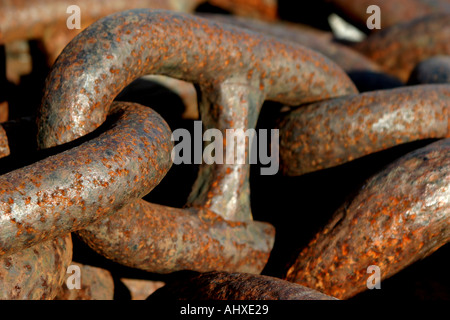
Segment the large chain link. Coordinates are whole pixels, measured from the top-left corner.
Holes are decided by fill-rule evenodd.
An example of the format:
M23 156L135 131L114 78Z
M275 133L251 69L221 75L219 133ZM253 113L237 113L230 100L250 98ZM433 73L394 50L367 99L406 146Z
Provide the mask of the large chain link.
M442 12L425 15L413 13L405 22L394 14L388 17L392 27L374 33L362 42L348 46L335 43L323 33L299 27L259 22L234 17L209 15L197 16L165 10L131 9L143 5L174 10L164 1L116 1L113 6L90 7L87 27L64 48L47 49L50 63L57 57L46 80L37 123L37 147L53 155L0 176L0 299L45 299L64 298L61 288L72 259L72 232L99 254L122 265L156 273L189 270L202 273L168 285L154 294L155 299L170 295L181 298L260 299L347 299L366 289L367 266L376 265L383 269L383 280L447 244L450 238L450 139L444 139L405 155L366 181L353 198L347 200L290 265L283 280L261 275L274 246L275 228L268 223L253 220L250 198L250 164L202 164L184 209L149 203L141 199L159 184L171 167L172 133L164 119L152 109L133 103L113 102L117 95L134 80L144 75L159 74L194 83L197 89L200 116L204 129L255 129L263 102L273 101L290 107L273 119L280 132L280 167L283 175L297 176L332 167L408 142L450 137L448 56L433 57L450 54L448 39L449 13ZM34 1L30 7L6 5L6 10L0 11L0 43L28 37L44 37L60 20L56 14L51 20L30 21L32 10L54 10L59 14L66 1ZM0 158L10 154L8 127L0 124ZM190 11L202 1L183 2L183 10ZM359 93L369 82L373 91ZM17 13L18 19L11 20L9 10ZM242 281L241 291L232 291ZM226 289L212 285L221 282ZM342 1L332 1L338 8Z

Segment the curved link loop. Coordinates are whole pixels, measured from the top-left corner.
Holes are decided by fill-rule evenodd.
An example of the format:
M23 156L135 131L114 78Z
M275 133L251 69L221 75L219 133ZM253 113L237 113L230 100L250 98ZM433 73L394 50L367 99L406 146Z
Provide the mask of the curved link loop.
M280 165L284 173L288 175L299 175L339 165L344 163L397 145L422 139L450 137L450 108L448 102L450 98L450 85L422 85L370 92L313 103L290 112L281 118L277 126L280 131Z
M254 128L262 103L266 99L292 104L298 104L356 92L356 88L342 70L322 56L310 50L244 30L187 15L141 9L112 15L90 26L67 46L55 64L46 83L46 91L40 112L38 141L41 147L49 147L69 141L91 132L103 122L112 99L131 81L144 74L162 74L197 83L200 89L200 111L205 128L217 128L223 131L230 128L243 129ZM120 240L112 236L127 224L127 215L116 215L81 232L84 240L96 250L121 263L156 272L168 272L184 267L205 271L220 269L259 273L264 267L273 244L274 228L266 224L252 222L248 191L249 165L214 164L210 166L202 165L187 205L191 210L165 209L138 202L132 212L132 217L149 221L145 230L139 230L137 235L122 237L155 259L143 259L133 250L125 250ZM186 254L167 249L175 245L171 240L167 243L142 240L153 233L150 226L161 225L155 218L155 207L158 215L168 214L176 220L189 218L192 223L199 224L196 231L176 230L177 238L183 241L182 248L192 248L191 238L209 240L197 250ZM166 239L173 238L173 228L165 228ZM202 255L209 257L200 263L197 258ZM192 212L197 212L198 218L192 219ZM222 254L230 259L218 258ZM189 45L190 52L183 51ZM175 219L176 212L181 218Z
M445 1L405 0L401 3L416 3L416 7L395 11L387 1L380 0L384 30L373 32L365 41L347 46L333 41L329 33L301 30L288 26L214 15L202 17L162 10L140 9L118 12L127 8L146 7L189 11L206 0L169 1L151 0L107 1L21 0L0 3L0 44L19 39L38 38L52 60L62 44L73 38L56 61L47 79L38 118L38 144L40 149L56 147L66 151L0 176L0 299L86 299L91 295L61 290L72 255L71 231L75 233L97 253L125 266L158 273L188 270L196 272L157 291L150 299L170 297L197 299L335 299L347 299L366 289L367 267L375 265L382 269L382 279L386 279L416 261L427 256L450 241L450 130L448 70L450 8ZM172 208L147 202L141 199L157 185L171 167L172 135L167 123L151 109L131 103L113 102L118 94L136 78L149 74L167 76L196 84L203 129L218 129L224 137L220 151L225 155L230 140L225 133L227 129L255 129L263 103L268 100L287 105L276 121L280 134L281 169L285 175L300 175L335 166L401 144L422 139L445 138L405 155L366 181L355 196L340 207L331 220L300 253L283 280L260 275L274 246L275 228L268 223L253 221L250 200L250 163L200 163L199 173L184 208ZM80 5L85 14L82 28L107 14L116 13L97 21L81 32L57 27L67 19L67 5ZM9 125L4 123L0 125L0 158L16 152ZM113 297L113 281L109 272L77 264L80 268L100 276L105 291L96 291L97 296ZM342 11L363 24L367 18L367 1L360 1ZM218 5L238 11L248 4L272 9L275 2L249 1L236 5L230 0L214 0ZM409 78L408 84L425 84L386 90L377 89L401 86ZM87 276L84 289L98 284ZM363 6L363 17L354 14L357 7ZM243 149L247 160L251 148L245 143ZM341 0L330 0L337 7L343 6Z
M331 220L302 251L287 274L286 279L341 299L347 299L366 289L367 268L372 265L378 266L382 271L380 280L388 278L412 263L426 257L450 241L450 139L444 139L412 152L402 157L365 182L354 199L346 203L336 211L335 215Z
M97 220L121 208L131 200L141 198L153 189L161 180L171 166L170 153L172 142L170 138L170 130L164 120L151 109L128 103L115 103L110 113L115 120L114 125L107 131L96 138L86 142L79 146L40 161L31 165L0 176L0 210L1 214L0 225L0 255L10 254L44 241L83 228Z

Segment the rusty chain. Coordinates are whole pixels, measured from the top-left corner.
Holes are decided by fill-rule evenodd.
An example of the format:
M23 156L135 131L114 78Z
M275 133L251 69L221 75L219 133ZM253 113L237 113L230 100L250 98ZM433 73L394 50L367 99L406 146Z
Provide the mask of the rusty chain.
M47 78L37 121L38 148L54 155L0 176L0 299L112 299L113 282L107 272L79 264L89 281L99 278L106 285L87 287L77 293L63 289L67 268L72 262L72 232L101 256L125 266L159 274L188 270L199 273L168 284L153 295L154 299L172 297L179 299L348 299L366 290L367 266L377 264L383 271L383 279L387 279L413 263L428 256L450 241L449 84L448 6L442 0L436 9L427 1L409 0L427 8L423 11L397 13L381 0L383 10L388 12L388 27L371 35L359 43L349 45L334 43L326 33L297 26L211 14L197 16L171 11L133 8L142 6L191 12L202 0L169 3L162 1L116 1L115 5L90 8L83 31L70 34L55 48L50 40L63 18L59 9L68 7L66 2L35 1L27 7L20 1L5 5L21 19L11 19L7 10L0 11L0 43L31 37L43 38L52 68ZM287 106L288 111L277 114L274 122L280 133L280 168L283 175L296 176L338 166L405 143L428 139L442 139L403 156L367 180L303 249L281 279L261 275L274 246L276 228L267 222L253 220L250 197L250 164L201 164L185 207L177 208L151 203L141 199L159 184L171 167L172 131L162 117L150 108L133 103L113 102L117 95L135 79L148 74L159 74L194 83L197 88L199 113L205 129L255 129L264 101L271 101ZM11 152L6 122L0 125L0 157L7 157ZM48 20L31 20L33 9L42 12L50 8L59 14ZM349 15L365 2L350 6L342 1L330 1ZM238 14L249 15L248 7L234 7ZM275 17L268 8L262 10L269 21ZM210 1L228 8L233 1ZM369 93L357 91L370 87Z

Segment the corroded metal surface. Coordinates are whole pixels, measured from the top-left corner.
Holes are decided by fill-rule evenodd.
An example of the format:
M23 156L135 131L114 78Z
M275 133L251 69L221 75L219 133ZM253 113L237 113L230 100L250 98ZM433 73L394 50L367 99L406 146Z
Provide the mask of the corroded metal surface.
M169 283L152 297L211 299L331 299L315 290L341 298L351 297L366 288L367 266L380 266L384 279L427 256L449 240L449 141L441 141L402 158L366 182L357 195L338 210L334 218L301 253L286 277L289 281L257 275L265 267L274 244L275 228L267 223L253 221L250 202L250 166L246 164L202 164L186 205L181 209L152 204L140 199L160 181L170 166L170 131L164 121L150 109L130 104L111 104L117 95L133 80L146 74L171 76L183 95L185 86L197 85L200 116L204 129L255 129L263 101L270 100L284 105L280 120L282 169L286 175L297 175L334 166L393 146L420 139L449 137L449 85L428 85L358 94L357 88L363 91L402 85L395 76L405 82L413 67L424 58L448 53L449 16L441 0L402 0L423 5L394 11L391 3L382 5L382 30L350 48L334 42L329 33L281 23L273 24L217 15L211 20L173 12L142 9L118 13L87 26L105 14L140 6L190 11L205 0L143 1L89 1L7 0L0 3L0 43L17 39L38 39L52 64L63 46L77 34L58 59L47 80L38 121L38 140L40 149L63 145L41 153L57 155L0 176L0 297L8 299L53 299L59 291L58 299L113 299L113 282L108 271L82 266L82 290L70 290L63 285L72 253L70 233L75 231L89 246L102 256L133 268L159 273L187 270L213 273L199 274ZM275 17L275 0L208 0L212 4L241 15L256 15L270 20ZM12 122L0 124L0 151L11 147L11 156L1 161L10 166L22 145ZM74 4L81 6L82 30L68 30L65 26L68 6ZM386 29L402 12L406 21L437 10L439 14ZM6 101L16 92L4 90L2 77L0 102ZM23 80L18 70L7 88L13 88ZM365 77L366 73L384 78L375 85ZM426 60L421 68L437 76ZM0 74L4 74L4 58L0 57ZM244 150L247 157L250 149L246 144ZM224 155L228 140L224 138ZM190 108L191 117L198 117Z
M108 0L18 0L5 0L0 5L0 45L16 40L31 39L43 39L43 48L48 56L48 62L51 66L55 60L65 46L80 32L85 28L99 19L114 13L126 10L142 8L170 10L184 12L193 12L198 5L207 2L242 16L250 16L267 20L274 20L277 16L277 5L276 0L257 0L245 1L223 0ZM67 20L73 13L67 12L68 8L76 4L80 8L81 20L81 29L70 29L66 27Z
M3 0L0 6L0 43L4 43L20 39L42 38L47 28L54 25L58 25L61 29L66 27L66 22L70 15L66 12L69 6L76 5L80 7L81 17L81 21L84 27L103 17L113 13L135 8L154 8L172 10L183 9L186 3L190 4L184 9L191 11L199 1L190 1L186 0L180 1L150 0L100 0L95 1L83 0ZM71 30L76 34L78 30ZM177 9L177 1L179 5Z
M450 85L421 85L415 86L370 92L313 103L295 110L285 115L279 120L278 127L280 131L280 165L285 175L299 175L335 166L403 143L430 138L442 138L450 136Z
M385 71L397 77L402 81L406 82L412 70L420 61L435 55L444 55L450 53L450 20L450 13L441 13L426 16L406 23L396 25L382 30L370 36L363 41L352 47L364 54L383 67Z
M57 294L65 278L66 270L70 263L72 258L72 243L70 234L65 236L56 238L8 256L0 256L0 299L5 300L33 300L44 299L49 300L54 298Z
M141 9L114 14L95 23L87 28L66 47L55 64L47 81L39 123L40 132L39 140L42 147L48 147L67 142L91 132L105 120L108 107L116 95L128 84L139 76L147 74L162 74L200 84L205 90L224 91L220 86L230 87L246 84L253 100L272 100L294 105L357 92L355 87L343 71L321 55L300 46L282 42L240 29L179 13Z
M233 27L186 15L163 11L131 10L102 19L85 30L66 47L54 66L47 81L38 124L39 129L38 140L41 147L46 148L69 141L91 132L103 122L109 105L116 95L130 82L141 75L154 73L166 75L200 84L200 111L205 128L216 128L223 130L231 128L246 129L255 127L260 108L265 99L297 104L356 92L355 87L342 70L323 57L307 49ZM187 205L218 219L215 223L233 227L217 235L207 234L208 223L199 217L196 235L188 230L177 230L176 235L189 246L190 237L194 236L200 241L205 241L198 251L164 256L164 242L156 260L165 258L169 267L162 265L157 266L159 272L168 272L183 265L204 270L219 268L246 270L257 273L264 267L273 244L273 227L252 222L249 197L249 164L201 165L199 176L195 184ZM147 269L156 267L147 261L141 262L134 248L142 249L146 234L152 232L143 225L130 240L133 244L124 249L120 239L109 232L91 232L87 241L95 249L124 264L137 266ZM231 248L226 257L237 257L228 262L219 257L225 249L224 243ZM197 264L199 258L206 253L210 259L201 264ZM173 234L173 224L167 226L167 234ZM150 241L146 246L152 251L154 246ZM170 265L173 258L178 259L176 265ZM212 239L212 243L200 237L206 236ZM125 220L118 223L121 227L127 224ZM187 46L191 47L189 52L182 49ZM221 221L222 217L235 223ZM111 250L113 257L104 250ZM231 235L240 235L233 240Z
M425 60L420 62L413 70L408 81L408 85L421 84L444 83L450 83L450 56L436 56Z
M414 151L399 159L365 182L355 197L340 208L332 219L301 252L293 266L288 271L286 279L343 299L349 298L366 289L367 268L373 264L381 269L381 278L386 279L414 262L426 257L450 240L450 139L445 139Z
M8 139L6 132L2 125L0 125L0 158L2 158L9 155L10 154L10 150L9 146Z
M334 41L331 31L330 33L306 27L302 25L277 21L272 23L227 15L209 14L201 14L201 16L217 21L237 26L285 40L300 44L322 54L333 61L343 69L349 76L358 88L365 91L388 88L398 87L404 85L401 81L395 77L386 74L381 67L367 57L357 51Z
M234 222L225 220L212 212L199 212L195 210L177 209L149 203L139 199L113 215L87 227L77 232L85 242L105 257L128 266L158 273L165 273L184 270L193 270L203 272L217 270L259 273L264 268L273 245L275 229L267 223L249 221L245 222Z
M150 296L148 300L167 299L190 300L335 300L335 298L297 284L291 283L274 277L241 273L213 272L189 276L177 281L167 284Z
M96 138L86 142L79 146L45 159L26 167L4 174L0 178L0 255L9 254L46 240L81 228L119 209L131 200L143 197L157 185L171 166L170 153L173 144L170 138L170 130L164 120L151 109L129 103L118 103L113 106L110 115L114 119L111 128Z
M377 29L368 30L366 26L367 20L371 14L366 12L368 7L372 5L376 5L380 7L381 15L381 29L387 28L396 24L410 21L433 13L450 12L450 2L446 0L398 0L394 1L390 0L327 0L327 2L333 4L335 8L339 9L339 13L362 29L369 32L375 32L379 30Z
M282 22L266 22L254 19L243 18L229 15L209 14L200 14L200 16L210 19L214 21L218 21L275 37L279 39L287 40L304 46L312 49L322 54L330 59L340 66L344 71L348 72L362 70L381 72L381 68L368 58L346 46L332 41L332 35L324 31L307 28L297 24Z
M109 271L99 268L74 262L70 262L70 266L75 266L79 268L80 272L80 287L78 288L74 287L70 289L68 288L67 283L68 281L71 285L75 285L75 280L71 280L75 273L66 273L63 285L61 286L60 290L54 299L57 300L113 300L114 294L114 281Z
M39 140L41 147L48 147L71 140L90 132L104 121L107 107L114 97L129 83L140 75L158 73L198 83L201 90L200 109L205 128L217 128L221 130L233 128L245 129L254 127L262 102L266 99L292 104L297 104L356 92L356 88L343 71L324 57L300 46L282 42L240 29L187 15L161 11L131 10L102 19L88 28L66 47L54 67L48 79L39 119ZM196 207L205 206L231 220L248 220L251 216L248 197L240 196L248 190L249 165L213 165L201 167L199 177L189 200L189 204ZM225 185L234 192L223 193ZM191 51L182 50L189 45ZM125 42L127 46L126 52L122 47Z
M0 44L20 39L31 39L42 38L49 28L65 29L67 20L72 13L66 13L69 6L76 5L80 8L82 29L99 19L114 13L126 10L142 8L170 10L184 12L193 12L198 5L207 2L242 16L248 16L270 20L277 19L277 5L276 0L193 0L98 0L94 1L88 0L5 0L0 3ZM70 30L72 37L80 31L74 29Z
M162 9L189 12L193 12L196 7L206 0L98 0L94 1L88 0L6 0L0 3L0 44L8 43L15 40L36 39L42 40L42 48L46 52L48 64L51 66L62 50L73 38L85 28L99 19L113 13L131 9L141 8ZM66 25L68 20L74 11L67 12L68 8L76 4L80 9L80 29L69 29Z
M87 28L66 47L55 64L47 81L39 122L41 147L48 147L75 139L90 132L100 125L106 118L107 108L118 93L133 80L142 75L156 73L197 83L210 90L220 91L219 84L236 87L240 83L250 86L252 100L272 100L290 104L298 104L357 92L355 87L343 71L321 55L307 49L226 25L220 25L211 21L182 14L141 9L114 14L95 23ZM182 48L190 47L189 52Z

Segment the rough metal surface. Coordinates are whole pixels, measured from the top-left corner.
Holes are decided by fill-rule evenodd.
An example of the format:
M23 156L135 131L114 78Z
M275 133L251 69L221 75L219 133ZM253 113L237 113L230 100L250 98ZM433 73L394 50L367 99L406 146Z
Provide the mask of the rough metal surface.
M0 158L2 158L9 155L10 153L8 138L5 129L0 124Z
M404 84L394 76L386 74L381 67L364 55L344 45L334 41L332 33L323 31L302 25L283 22L285 21L267 22L251 19L227 15L209 14L201 14L200 16L217 21L244 28L298 44L309 48L322 54L340 66L349 76L360 91L368 91L398 87Z
M66 22L70 14L67 13L67 8L72 5L76 5L80 7L82 22L84 27L103 17L113 13L136 8L154 8L172 10L192 11L200 1L196 0L172 0L168 1L162 0L98 0L94 1L86 0L3 0L0 5L0 43L4 43L20 39L42 38L48 27L58 24L61 29L66 26ZM78 30L72 30L73 33L78 33Z
M328 34L327 32L305 27L294 23L278 22L266 22L254 19L243 18L229 15L209 14L199 14L199 16L207 18L216 21L251 30L260 33L302 45L320 53L332 60L346 72L359 71L366 71L381 72L381 68L371 60L358 52L344 45L332 41L332 34Z
M332 219L303 250L287 274L286 279L309 287L341 299L349 298L362 291L366 290L367 268L372 265L379 266L381 273L381 278L386 279L411 264L431 254L450 240L450 139L445 139L414 151L399 159L365 182L355 197L340 208Z
M46 83L46 90L38 123L39 129L39 142L42 148L69 141L90 132L104 121L107 107L114 97L131 81L144 74L161 74L197 83L201 89L200 110L205 128L215 127L221 130L233 128L247 129L255 127L260 107L265 99L291 104L298 104L357 92L356 88L343 71L326 58L306 48L241 29L186 15L163 11L141 10L128 11L105 18L90 26L67 46L55 64ZM201 167L199 177L189 200L189 206L208 208L230 220L251 220L248 195L249 165L213 165Z
M357 92L355 87L343 71L321 55L299 46L282 42L240 29L179 13L141 9L122 12L100 20L88 27L67 46L55 64L47 81L39 123L40 133L39 140L43 148L67 142L91 132L105 120L108 106L119 92L134 79L145 74L162 74L197 83L218 93L223 86L230 88L245 84L253 95L252 100L272 100L290 104L298 104Z
M376 29L369 30L366 26L367 20L371 14L366 12L368 7L372 5L376 5L380 7L381 15L381 29L382 29L401 23L407 22L433 13L450 12L450 2L447 0L398 0L394 1L390 0L326 0L330 3L333 4L335 8L339 9L339 13L362 29L367 32L376 32L380 30Z
M215 271L186 277L183 279L169 283L151 295L148 300L166 299L189 300L335 300L335 298L297 284L292 283L276 278L267 276L242 273L235 273L219 272Z
M279 121L277 126L280 130L280 166L284 174L291 175L299 175L339 165L357 158L404 143L429 138L442 138L450 136L450 85L420 85L387 90L375 91L313 103L290 112L283 116Z
M71 262L72 256L72 242L70 234L65 236L56 238L8 256L0 256L0 299L5 300L37 300L42 299L51 300L56 296L64 280L67 268Z
M111 214L122 207L131 200L143 197L157 185L171 166L170 153L173 144L170 138L170 130L164 120L149 108L129 103L115 103L110 113L114 123L105 133L76 147L23 168L4 174L0 178L0 255L9 254L54 237L82 228L106 215Z
M378 64L383 67L385 71L397 77L402 81L406 82L413 68L421 61L427 58L437 55L445 55L450 53L450 20L450 13L438 13L413 20L409 22L395 25L389 28L384 29L370 36L363 41L352 46L355 49L366 55Z
M63 285L61 286L60 290L54 299L57 300L113 300L114 294L114 281L109 271L104 269L74 262L70 262L70 266L76 266L80 268L80 289L75 288L69 289L67 285L67 280L73 284L73 281L70 277L74 275L73 271L66 274Z
M437 56L421 61L413 70L408 81L409 85L419 84L423 84L450 83L450 56L449 55L445 56Z
M132 9L145 8L170 10L184 12L193 12L198 5L208 2L215 6L222 8L241 16L249 16L269 20L277 19L277 0L170 0L98 0L94 1L88 0L3 0L0 4L0 44L20 39L34 39L43 37L49 28L58 28L64 32L67 20L71 14L66 12L69 6L76 5L80 8L81 14L82 29L101 18L114 13ZM72 35L76 35L80 30L70 30Z
M91 132L104 121L108 107L114 97L131 81L144 74L161 74L197 83L200 88L200 112L205 128L217 128L221 130L232 128L246 129L255 127L260 108L265 99L297 104L356 92L355 87L342 70L322 56L302 47L282 42L240 29L187 15L164 11L154 11L142 9L123 12L98 21L86 29L65 48L48 77L38 123L38 140L41 147L46 148L69 141ZM216 225L231 226L218 234L208 234L208 222L200 218L191 220L199 226L195 234L190 230L176 230L176 235L190 247L190 237L194 236L204 244L197 251L184 253L164 252L165 242L156 258L167 262L169 267L142 260L136 251L144 246L142 235L152 232L143 225L125 251L120 239L106 228L100 232L91 232L87 241L95 250L105 253L106 249L116 253L108 257L125 264L146 268L157 268L162 272L177 270L184 265L194 269L237 268L257 273L261 271L272 248L274 234L272 226L252 222L249 197L249 165L202 165L187 205L201 211L206 217L214 216ZM231 252L223 256L234 258L224 262L221 257L226 245ZM198 264L195 258L200 259L202 254L208 254L208 260ZM173 224L166 227L168 234L174 234ZM127 223L125 215L118 223L121 227ZM155 250L150 240L146 245L150 251ZM171 265L173 257L178 259L176 265ZM176 251L185 249L177 246Z
M114 13L126 10L142 8L170 10L184 12L193 12L200 4L208 2L216 6L242 16L248 16L268 20L274 20L277 16L277 5L276 0L254 0L246 1L224 0L100 0L94 1L88 0L7 0L0 2L0 45L16 40L31 39L42 39L43 48L48 56L48 62L51 66L64 47L82 30L97 20ZM70 29L66 27L67 20L72 14L67 12L67 8L75 4L80 8L81 18L81 29Z
M150 110L129 104L111 104L119 92L133 80L143 75L166 75L197 84L202 129L255 128L263 101L270 100L298 107L281 118L282 166L285 173L295 175L331 167L408 141L449 136L448 85L421 86L359 94L356 89L367 82L357 72L383 75L388 72L405 80L414 66L423 58L448 53L448 14L438 14L383 31L354 46L373 60L332 41L328 34L280 24L270 24L221 16L214 21L178 13L142 9L119 13L96 22L76 37L59 58L48 79L38 121L40 149L70 143L55 149L70 150L0 177L0 293L7 299L53 299L59 291L59 299L112 299L112 275L82 266L83 289L60 291L72 250L69 232L76 231L89 246L105 257L130 267L161 273L185 270L208 272L171 283L153 296L205 299L330 299L314 289L343 298L351 297L366 288L367 266L372 263L381 267L383 280L428 255L449 240L448 141L442 141L404 157L368 181L355 197L338 210L335 217L301 254L286 279L308 285L311 289L275 278L251 275L263 271L274 244L274 226L253 220L250 203L249 165L200 165L199 174L185 207L181 209L152 204L139 199L157 184L170 166L170 132L162 119ZM82 8L82 28L106 14L143 4L184 11L192 10L201 0L88 2L84 1L5 1L0 4L0 43L17 39L39 38L52 62L61 48L81 30L67 30L64 25L68 15L65 11L68 5L79 4ZM275 0L210 0L209 3L239 14L273 18ZM8 148L7 133L12 155L3 161L9 165L14 159L17 139L12 137L8 123L0 125L0 148ZM401 12L408 21L415 16L420 7L397 10L382 6L388 24ZM442 0L402 0L430 8L436 4L445 12ZM0 96L0 102L13 95L12 91ZM109 129L106 133L92 132L102 126ZM15 72L19 82L23 72ZM143 284L135 284L137 293Z
M113 215L87 227L77 233L85 242L105 257L131 267L137 268L156 273L167 273L184 270L193 270L203 272L215 270L260 273L267 262L273 243L275 229L267 223L250 221L244 222L234 222L225 220L212 212L199 212L192 210L171 208L139 200L132 203Z

